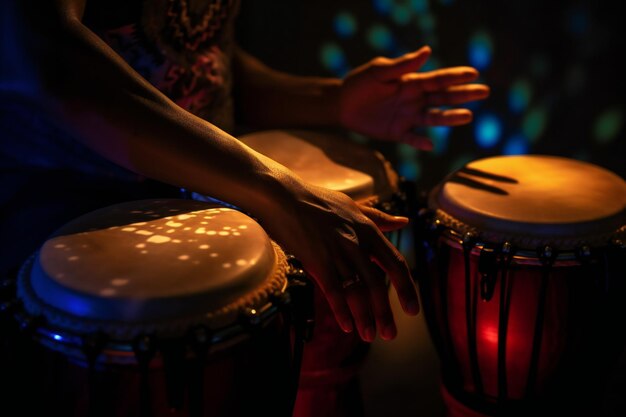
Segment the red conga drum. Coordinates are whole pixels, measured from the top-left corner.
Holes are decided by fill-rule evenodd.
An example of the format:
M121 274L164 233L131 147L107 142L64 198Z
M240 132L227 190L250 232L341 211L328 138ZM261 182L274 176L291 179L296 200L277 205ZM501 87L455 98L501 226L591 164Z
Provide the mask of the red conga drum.
M231 208L194 201L170 199L133 201L103 208L80 217L60 228L21 269L17 282L17 297L10 309L23 331L14 351L22 390L27 400L16 404L21 415L96 416L246 416L254 414L291 417L295 398L299 363L294 362L291 334L295 322L291 306L294 297L288 277L293 271L282 251L253 219Z
M604 400L612 370L626 346L626 277L624 239L626 232L626 183L614 173L589 163L559 157L532 155L528 156L499 156L477 160L450 174L429 193L427 205L420 213L423 224L421 243L417 246L424 273L418 275L422 300L430 332L440 357L442 376L442 391L449 416L501 415L540 416L546 415L603 416L603 408L612 407Z
M330 132L299 130L269 130L241 135L240 140L252 148L289 168L306 181L318 186L342 192L359 202L396 215L407 215L407 184L396 173L383 155L342 135ZM331 417L363 416L359 375L369 350L369 344L361 340L356 330L350 334L344 333L337 324L329 306L319 287L315 285L314 304L314 327L312 339L305 344L297 400L293 417L323 416ZM388 238L398 247L400 243L400 232L388 233Z

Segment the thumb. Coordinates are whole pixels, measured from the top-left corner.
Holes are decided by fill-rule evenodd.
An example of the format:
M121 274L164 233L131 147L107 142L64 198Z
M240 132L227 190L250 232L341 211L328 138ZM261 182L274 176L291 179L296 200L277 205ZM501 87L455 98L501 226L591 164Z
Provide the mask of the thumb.
M374 73L378 80L383 81L392 81L399 78L404 74L417 71L424 65L430 56L431 52L431 48L428 46L424 46L418 50L410 53L405 54L397 58L386 60L385 62L378 64L374 64L373 69Z
M402 216L394 216L386 213L374 208L368 206L362 205L358 205L362 213L375 223L378 228L383 232L392 231L400 229L404 227L409 224L409 218Z

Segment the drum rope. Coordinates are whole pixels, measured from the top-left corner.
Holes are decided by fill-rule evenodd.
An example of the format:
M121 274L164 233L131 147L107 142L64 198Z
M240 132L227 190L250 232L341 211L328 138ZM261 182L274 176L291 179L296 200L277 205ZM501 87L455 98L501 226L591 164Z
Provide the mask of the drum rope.
M514 251L506 243L503 247L503 252L508 248L508 254L504 252L500 258L501 269L500 292L500 298L498 326L498 363L497 367L498 377L498 400L501 405L505 402L508 394L506 364L506 350L508 323L511 303L512 283L508 279L508 274L511 262L514 256Z
M483 390L482 378L480 374L477 349L477 339L476 334L477 328L476 324L477 318L478 285L472 286L470 263L470 257L471 251L474 246L473 236L470 234L466 234L462 243L464 259L465 285L466 290L465 295L466 318L467 336L470 359L470 367L476 393L482 396Z
M542 269L541 280L537 304L537 309L531 356L525 394L527 398L532 397L535 387L537 377L541 347L543 336L544 313L545 307L545 300L547 296L547 289L553 263L556 258L556 251L553 251L548 245L540 251L539 256L542 263Z

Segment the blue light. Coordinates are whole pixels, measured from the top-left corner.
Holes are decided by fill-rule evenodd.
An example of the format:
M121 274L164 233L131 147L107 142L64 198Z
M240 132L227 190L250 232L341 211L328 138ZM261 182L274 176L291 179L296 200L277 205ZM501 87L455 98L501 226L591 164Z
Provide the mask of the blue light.
M587 30L589 25L588 17L585 11L580 8L576 8L569 11L567 20L569 32L575 35L580 35L584 34Z
M63 339L63 337L61 335L57 334L53 334L53 338L57 341L62 341Z
M419 71L432 71L437 69L441 67L439 60L431 55L428 60L422 67Z
M404 161L399 164L398 169L398 174L403 177L409 180L413 181L418 179L421 174L421 171L419 166L416 162L412 161Z
M334 21L334 27L335 31L339 37L344 38L348 38L354 35L355 31L356 33L357 25L356 20L352 14L347 12L343 12L336 15Z
M445 153L448 147L448 139L452 129L448 126L435 126L427 128L428 135L431 139L434 145L432 153L438 155Z
M517 80L512 86L509 92L509 107L513 113L519 113L526 109L530 101L531 93L530 88L530 84L525 80Z
M518 134L513 136L507 140L503 147L503 155L522 155L527 154L529 149L528 140L523 134Z
M373 0L373 5L375 10L380 14L386 15L387 14L391 11L393 4L393 0Z
M479 146L483 148L490 148L496 145L500 140L502 128L500 120L495 115L489 114L484 114L477 119L475 125L475 131L476 141Z
M492 40L486 32L478 32L471 38L468 46L469 64L479 70L483 70L490 65L492 58Z

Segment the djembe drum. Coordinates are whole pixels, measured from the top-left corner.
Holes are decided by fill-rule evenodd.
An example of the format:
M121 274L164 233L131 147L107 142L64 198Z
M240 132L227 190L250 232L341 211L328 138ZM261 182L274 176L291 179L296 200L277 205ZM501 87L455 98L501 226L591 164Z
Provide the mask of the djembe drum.
M440 357L442 376L442 392L450 416L509 415L602 415L603 394L612 366L625 347L626 310L623 306L626 289L624 238L626 231L626 183L615 174L595 165L565 158L545 156L500 156L475 161L452 173L429 193L427 205L420 213L423 227L418 256L426 273L418 275L423 306L431 335Z
M82 216L60 228L21 269L17 282L17 296L8 308L22 329L22 350L18 359L24 375L29 374L25 389L31 402L25 409L35 408L41 415L78 416L239 416L256 414L291 417L295 398L299 364L293 350L292 327L303 321L293 312L292 303L306 282L301 273L290 266L286 256L253 219L231 208L194 201L171 199L167 200L141 200L109 206ZM306 299L299 299L297 305L307 305Z
M345 193L356 201L396 215L406 215L408 211L407 203L411 190L410 184L398 176L384 156L368 147L356 143L337 133L301 130L270 130L246 134L239 137L242 142L259 152L289 168L306 181L315 185ZM344 333L337 324L329 306L319 287L315 286L314 303L314 325L313 338L305 344L300 377L299 391L294 416L299 417L324 415L331 416L354 416L362 413L358 374L368 351L369 344L361 341L356 331L351 334ZM386 235L396 246L400 245L400 232L393 232ZM203 200L205 196L194 194L193 198Z

